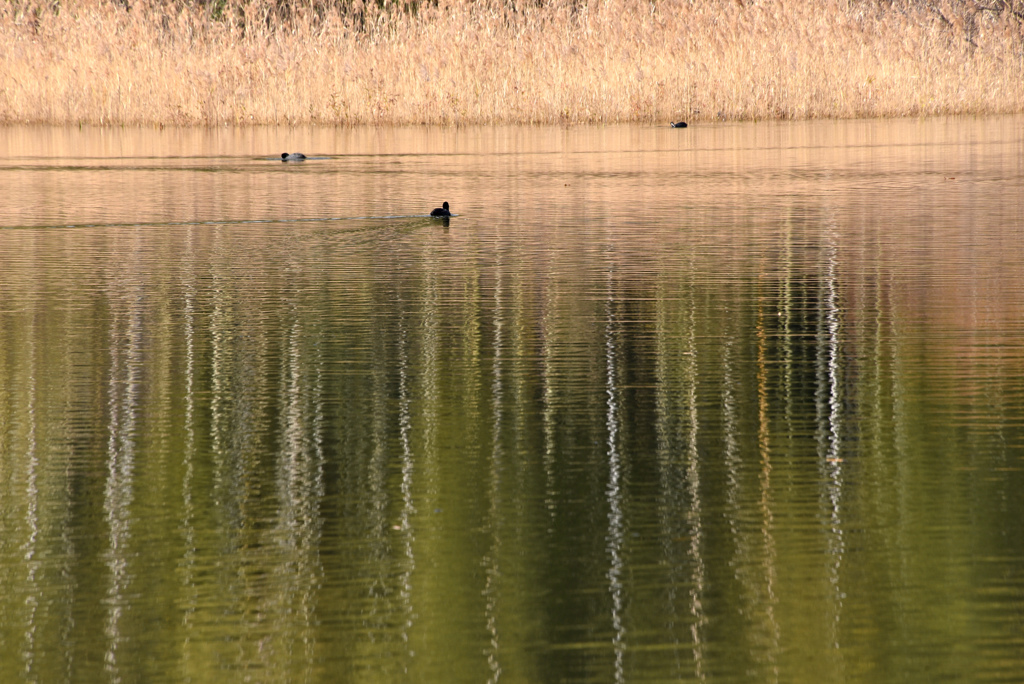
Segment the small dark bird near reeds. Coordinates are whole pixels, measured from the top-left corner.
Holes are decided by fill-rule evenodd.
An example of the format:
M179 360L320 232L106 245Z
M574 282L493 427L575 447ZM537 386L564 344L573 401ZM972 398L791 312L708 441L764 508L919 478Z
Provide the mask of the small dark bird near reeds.
M674 123L670 123L670 127L675 128L687 128L687 123L682 121Z
M436 208L431 211L430 214L431 217L450 217L451 213L449 209L449 204L446 200L440 208Z
M299 153L282 153L281 158L282 162L297 161L303 161L306 159L306 155Z

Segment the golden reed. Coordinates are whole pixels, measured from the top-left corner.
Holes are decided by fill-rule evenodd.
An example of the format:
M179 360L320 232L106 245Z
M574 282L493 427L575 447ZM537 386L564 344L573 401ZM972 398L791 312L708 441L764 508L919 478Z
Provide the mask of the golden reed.
M1024 0L592 0L444 0L406 4L352 0L224 0L207 3L151 0L6 0L0 7L0 123L22 122L128 124L416 124L554 123L832 117L1024 112Z

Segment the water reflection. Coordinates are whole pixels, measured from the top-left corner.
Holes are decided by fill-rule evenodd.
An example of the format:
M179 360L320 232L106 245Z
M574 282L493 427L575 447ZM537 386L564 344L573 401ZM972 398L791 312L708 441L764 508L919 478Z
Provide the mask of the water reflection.
M414 535L413 522L416 511L413 495L415 467L411 443L412 422L410 408L408 345L405 321L400 317L399 322L398 353L398 390L399 412L398 416L400 444L401 484L400 488L401 510L397 530L400 534L403 561L399 583L399 602L403 615L403 619L400 636L403 643L408 648L407 655L410 660L416 653L409 644L415 618L412 581L415 568ZM406 663L402 673L407 675L409 671Z
M25 565L25 592L23 621L26 626L21 652L24 674L30 675L35 671L37 618L42 593L39 585L40 563L38 558L40 531L38 478L40 465L36 441L36 416L37 395L35 339L33 335L28 341L26 392L26 423L25 449L23 457L26 470L24 492L26 537L21 549Z
M182 589L179 606L182 626L185 632L181 667L182 671L189 672L202 665L194 662L190 652L192 637L196 630L200 607L199 566L198 512L193 490L196 486L197 439L196 413L197 407L197 347L196 302L199 296L196 270L195 229L189 226L185 234L181 277L183 317L181 334L184 346L184 439L182 451L183 470L181 492L182 503L180 525L180 534L182 541L181 557L177 564L179 580Z
M492 348L494 357L491 384L492 441L490 459L488 499L490 504L487 514L486 528L491 539L490 548L482 560L485 574L484 588L486 629L491 641L485 650L490 671L488 683L496 683L502 676L501 661L502 657L500 623L503 590L501 560L504 556L503 491L503 482L506 471L503 439L504 429L503 423L505 402L503 378L506 371L503 361L503 351L507 345L504 338L504 312L508 309L504 294L503 281L500 276L495 280L493 299L494 312Z
M822 301L824 312L820 317L818 341L818 388L817 392L819 459L821 469L820 480L823 484L822 503L829 521L828 537L826 547L830 562L828 577L831 593L827 615L829 619L827 634L832 648L838 650L842 603L841 572L845 549L843 534L844 526L842 506L843 491L842 422L842 383L840 375L840 320L837 243L834 226L829 225L826 230L823 258L825 258ZM844 670L834 664L838 673Z
M669 574L666 578L668 597L666 621L672 626L674 659L672 676L678 677L689 670L683 659L687 658L687 625L693 645L694 673L703 680L702 660L704 653L701 603L704 595L699 572L702 562L699 511L694 515L685 515L688 495L696 505L699 495L688 478L697 449L697 407L691 402L697 390L695 383L695 341L692 324L693 302L687 290L677 292L664 284L657 293L656 346L656 412L659 507L657 522L664 554L669 564ZM694 576L686 577L687 566L694 568ZM660 305L672 301L672 306Z
M88 162L95 140L50 132L53 159L26 158L0 174L23 194L0 199L11 229L0 230L0 488L0 657L30 679L205 679L211 671L260 680L591 681L738 680L811 681L917 675L978 680L1006 679L1021 670L1022 637L1009 628L1023 601L1020 589L1024 370L1020 121L995 119L957 127L944 121L711 127L682 139L635 128L430 131L299 131L324 157L285 170L243 146L284 146L265 132L175 133L176 143L127 131L123 164ZM467 209L447 230L406 210L442 193ZM132 150L201 143L225 153L215 159L155 153L142 162ZM956 188L939 182L937 168L955 168ZM29 144L8 134L6 150Z
M614 676L617 683L625 680L624 657L627 644L624 614L626 598L623 584L624 562L623 553L625 530L625 517L622 482L623 478L623 467L618 445L620 427L616 329L613 290L610 281L606 303L605 345L606 385L605 389L607 409L606 415L608 476L607 495L609 509L607 539L610 567L608 572L609 590L611 601L612 644L614 652Z
M103 631L107 641L103 661L108 675L114 682L123 679L122 665L125 642L128 638L124 625L126 614L133 609L132 595L135 570L132 560L136 553L133 529L136 523L132 508L135 497L135 487L139 410L141 399L147 300L140 274L142 245L137 238L128 243L122 269L111 277L106 289L106 296L113 304L107 332L109 342L104 347L109 357L107 369L106 413L107 437L105 464L106 468L103 502L107 541L104 557L107 573L107 586L103 602L106 612Z

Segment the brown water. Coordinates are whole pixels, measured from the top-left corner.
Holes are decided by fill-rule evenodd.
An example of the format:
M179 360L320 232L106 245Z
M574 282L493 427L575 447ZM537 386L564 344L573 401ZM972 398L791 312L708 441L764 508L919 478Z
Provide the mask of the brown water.
M1021 117L651 127L426 129L0 129L0 681L636 682L673 681L1020 681L1024 658L1024 121ZM424 215L446 199L457 215L447 226ZM314 159L282 165L281 151L303 151Z

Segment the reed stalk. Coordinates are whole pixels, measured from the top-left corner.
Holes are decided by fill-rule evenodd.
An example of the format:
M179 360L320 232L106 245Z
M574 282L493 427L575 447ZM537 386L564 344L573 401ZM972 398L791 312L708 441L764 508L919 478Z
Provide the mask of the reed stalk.
M705 0L443 0L408 4L325 1L226 0L211 3L147 0L72 0L39 4L9 1L0 7L0 122L131 124L435 124L661 122L675 120L912 116L916 115L1011 113L1024 111L1024 0L881 1Z

